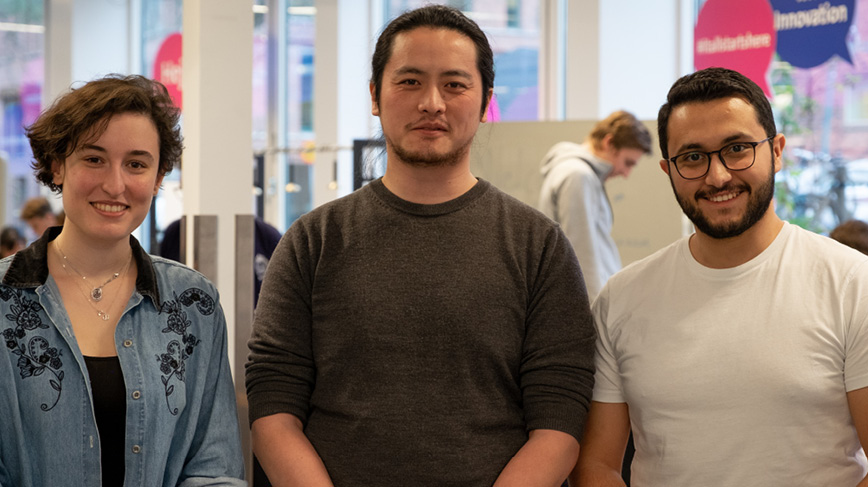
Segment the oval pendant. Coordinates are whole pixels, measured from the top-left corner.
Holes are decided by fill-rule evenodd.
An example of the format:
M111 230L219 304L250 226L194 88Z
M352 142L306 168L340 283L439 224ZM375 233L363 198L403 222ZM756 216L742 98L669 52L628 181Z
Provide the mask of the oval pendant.
M104 322L109 320L109 315L106 313L102 312L101 314L100 312L100 316Z
M97 302L101 300L103 296L103 292L101 287L99 287L93 289L91 295L92 300Z

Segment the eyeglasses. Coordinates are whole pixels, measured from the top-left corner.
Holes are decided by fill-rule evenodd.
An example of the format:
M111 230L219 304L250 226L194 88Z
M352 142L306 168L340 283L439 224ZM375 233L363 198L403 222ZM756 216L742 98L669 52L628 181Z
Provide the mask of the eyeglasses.
M756 146L768 141L775 136L771 136L756 142L735 142L727 145L718 150L706 152L700 151L691 151L680 154L668 159L668 161L674 164L679 175L685 180L693 180L705 177L709 170L713 153L718 154L722 164L730 171L740 171L748 169L754 164L756 155Z

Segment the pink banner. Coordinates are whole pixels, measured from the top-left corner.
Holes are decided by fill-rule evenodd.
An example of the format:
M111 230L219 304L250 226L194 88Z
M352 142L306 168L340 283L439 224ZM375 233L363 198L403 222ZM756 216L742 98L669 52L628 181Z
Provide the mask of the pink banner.
M767 96L772 96L767 77L768 70L776 47L776 35L772 8L768 0L707 0L699 14L694 33L694 64L696 70L712 67L722 67L735 70L747 76L761 87Z
M181 68L182 48L182 37L180 33L175 33L170 35L164 40L159 49L154 62L153 71L155 80L159 81L165 85L175 105L180 109L182 108Z

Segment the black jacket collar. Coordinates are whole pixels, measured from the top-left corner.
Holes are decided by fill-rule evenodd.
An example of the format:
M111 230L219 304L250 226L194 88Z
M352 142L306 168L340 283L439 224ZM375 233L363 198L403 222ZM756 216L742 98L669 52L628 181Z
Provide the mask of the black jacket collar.
M2 280L3 285L18 288L34 288L44 284L48 278L49 272L47 262L47 247L49 242L53 240L60 234L62 226L49 228L42 237L23 250L16 253L9 267ZM155 270L151 258L143 249L135 237L130 235L130 244L132 252L138 271L136 282L136 290L144 296L150 297L159 312L160 306L160 299Z

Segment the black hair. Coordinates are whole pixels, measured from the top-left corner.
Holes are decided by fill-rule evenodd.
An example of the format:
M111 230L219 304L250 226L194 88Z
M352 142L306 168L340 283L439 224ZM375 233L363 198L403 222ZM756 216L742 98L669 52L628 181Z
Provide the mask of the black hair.
M777 133L773 113L769 102L762 90L757 84L737 71L713 66L682 77L675 82L668 93L666 103L661 106L658 115L658 136L661 153L665 159L669 159L668 146L668 121L673 110L680 105L693 102L704 102L732 97L740 97L754 107L758 121L765 131L767 137L774 137Z
M494 68L493 52L486 36L477 23L470 19L457 9L441 5L428 5L417 9L405 12L390 22L379 36L372 59L372 73L371 82L374 86L374 100L379 103L382 81L385 67L390 58L395 37L400 33L424 27L448 29L456 31L468 37L476 45L477 65L482 81L483 100L480 113L484 113L489 99L489 91L493 88L495 75Z

